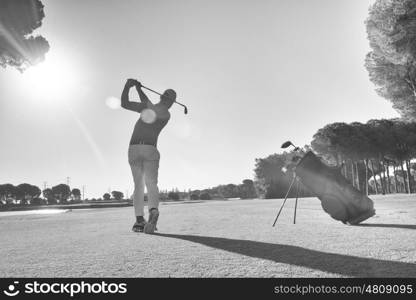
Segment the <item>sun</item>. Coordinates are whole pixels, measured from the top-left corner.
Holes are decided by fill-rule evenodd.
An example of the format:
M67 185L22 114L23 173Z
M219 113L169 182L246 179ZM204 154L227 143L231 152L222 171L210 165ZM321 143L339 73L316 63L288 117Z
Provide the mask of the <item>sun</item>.
M53 55L48 56L50 57L46 57L45 61L29 68L23 74L23 81L26 91L30 93L33 98L37 100L58 102L67 98L76 87L76 72L71 64L61 56Z

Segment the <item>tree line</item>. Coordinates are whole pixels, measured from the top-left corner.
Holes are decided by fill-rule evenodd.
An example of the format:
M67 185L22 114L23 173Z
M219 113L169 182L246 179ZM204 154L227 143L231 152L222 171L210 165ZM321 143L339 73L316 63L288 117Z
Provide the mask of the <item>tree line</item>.
M15 185L9 183L5 184L0 184L0 205L17 205L15 204L24 205L49 205L58 204L79 203L84 200L89 201L88 199L82 199L81 190L77 188L72 189L66 184L59 184L50 188L45 188L43 191L35 185L26 183ZM107 193L103 195L103 198L97 199L91 199L91 201L102 200L110 200L111 198L117 200L123 200L124 194L118 191L112 191L111 194Z
M42 191L39 187L26 183L17 185L9 184L0 184L0 205L47 205L60 204L79 203L83 201L108 201L113 200L120 201L125 199L125 194L119 191L113 191L110 193L104 193L102 198L82 199L80 189L76 188L71 189L67 184L59 184L51 188L47 188ZM200 200L223 199L231 198L252 199L258 197L255 189L253 180L249 179L245 179L241 184L231 184L219 185L211 188L199 190L190 190L181 192L177 189L173 189L169 191L165 190L161 190L159 194L161 202L170 200L174 201L183 200ZM144 199L147 200L147 194Z
M414 193L416 186L413 175L415 164L410 161L416 157L416 122L406 122L400 119L382 120L371 120L364 124L357 122L349 123L336 123L330 124L321 129L315 134L311 143L313 150L324 158L330 164L339 167L343 175L358 189L366 193L384 194L389 193Z
M206 200L238 198L241 199L253 199L258 197L253 180L249 179L244 179L241 184L232 184L234 183L220 185L210 188L200 190L198 189L194 190L190 190L181 192L176 189L169 191L165 191L161 190L159 194L162 201L167 200L173 200L173 201L189 199L190 200Z
M329 165L339 169L342 175L349 180L352 185L367 195L372 194L405 193L416 193L415 175L416 171L416 163L411 161L416 158L416 122L407 122L402 119L384 119L382 120L371 120L366 123L353 122L349 124L340 122L329 124L318 130L313 137L310 146L305 146L303 152L312 150L317 154ZM255 174L255 183L259 196L267 198L283 198L288 188L293 174L287 166L293 164L292 159L298 153L292 152L285 152L280 154L274 154L262 159L256 159ZM300 196L311 196L307 190L301 184ZM289 196L293 197L294 191Z

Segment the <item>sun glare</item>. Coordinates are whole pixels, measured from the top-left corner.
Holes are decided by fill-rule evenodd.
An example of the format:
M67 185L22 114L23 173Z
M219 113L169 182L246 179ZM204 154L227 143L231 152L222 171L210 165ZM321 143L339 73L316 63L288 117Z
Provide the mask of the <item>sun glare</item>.
M108 108L109 107L111 109L119 109L121 107L120 103L120 99L116 97L112 96L110 97L108 97L105 102Z
M26 70L23 74L23 79L26 89L36 100L51 101L59 102L69 96L76 87L76 73L70 63L63 58L55 56L50 56L45 59L45 61Z

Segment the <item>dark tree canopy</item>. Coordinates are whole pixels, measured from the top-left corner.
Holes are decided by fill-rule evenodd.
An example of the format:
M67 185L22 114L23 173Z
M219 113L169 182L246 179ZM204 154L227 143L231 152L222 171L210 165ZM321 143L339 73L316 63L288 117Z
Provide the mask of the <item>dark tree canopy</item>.
M42 193L44 198L48 199L53 198L53 193L51 188L47 188L43 190Z
M181 198L180 197L179 193L175 192L169 192L168 195L168 199L172 200L177 201Z
M77 188L73 188L71 192L73 196L79 196L77 197L81 196L81 191Z
M123 199L124 198L124 194L122 192L118 191L112 191L112 195L114 199L119 201Z
M54 197L58 199L62 202L66 202L71 193L71 190L69 186L65 184L59 184L59 185L52 187L52 193L54 196Z
M45 38L38 35L33 37L33 32L41 26L44 15L43 4L38 0L0 0L0 66L5 67L9 66L14 67L21 71L25 70L26 68L43 60L46 53L49 49L49 44Z
M380 159L387 157L392 160L399 161L411 159L416 155L416 124L403 121L399 119L384 119L380 120L370 120L365 124L355 122L350 124L342 123L335 123L329 124L322 128L315 134L311 143L313 150L323 157L329 162L339 159L338 164L347 159L351 160L376 159ZM338 130L342 126L342 130Z
M199 200L199 194L193 193L190 195L190 199L193 200Z
M328 164L332 163L343 169L344 176L350 179L359 189L364 188L368 193L368 176L370 170L373 176L380 175L381 193L391 192L390 171L393 171L394 183L394 189L398 192L396 168L400 168L401 173L400 177L405 180L407 187L404 187L404 191L413 192L413 181L410 169L411 160L416 157L416 122L407 122L401 119L382 119L380 120L370 120L364 124L358 122L354 122L350 124L342 123L337 123L329 124L322 128L315 134L311 143L313 150L325 159ZM374 182L373 189L378 194L378 185ZM403 165L407 166L405 175Z
M241 185L239 185L239 197L242 199L252 199L257 198L257 195L254 183L254 181L250 179L245 179Z
M200 199L203 200L210 200L212 199L211 195L207 192L203 192L202 194L201 192Z
M15 196L16 192L16 187L14 185L10 184L1 184L0 187L0 198L4 197L5 198L12 196Z
M73 188L71 192L73 199L74 200L80 200L81 196L81 192L80 189L76 188L74 188L74 190Z
M38 187L27 183L22 183L24 184L19 184L16 188L16 194L19 198L19 196L22 198L28 197L32 198L39 197L41 193L41 191Z
M255 160L255 188L258 196L268 199L284 197L288 189L293 178L293 172L291 166L293 166L293 159L299 155L295 150L290 152L285 152L278 154L272 154L265 158L259 158ZM304 196L308 195L302 184L300 184L300 196ZM295 189L292 189L289 197L295 196ZM300 153L304 153L307 148L301 149Z
M412 0L377 0L370 9L368 18L366 23L369 42L372 50L366 57L365 65L369 73L370 79L377 87L377 93L388 100L392 102L394 108L405 118L412 120L416 120L416 10L416 1Z

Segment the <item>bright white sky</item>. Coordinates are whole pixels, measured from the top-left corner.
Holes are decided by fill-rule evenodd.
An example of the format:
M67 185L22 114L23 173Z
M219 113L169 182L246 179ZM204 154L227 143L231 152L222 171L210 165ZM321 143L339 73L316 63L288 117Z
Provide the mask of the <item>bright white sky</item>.
M388 102L376 95L364 66L364 58L369 49L364 23L372 0L275 0L247 1L170 0L127 1L111 0L60 1L44 0L46 17L40 31L52 45L44 64L47 71L29 72L23 76L13 69L0 70L0 182L16 184L26 182L43 187L44 180L50 186L65 182L68 175L71 179L71 188L86 185L86 197L99 197L110 189L132 193L133 185L127 159L127 149L131 133L138 115L128 111L110 109L106 104L107 97L119 97L126 78L133 77L159 92L172 87L178 92L178 100L188 104L190 114L184 115L181 106L172 107L172 119L159 138L161 157L159 180L161 189L179 188L180 190L211 187L220 184L239 183L246 178L253 178L254 160L280 151L280 144L289 138L297 145L308 144L318 129L331 122L367 121L372 118L389 118L398 116Z

